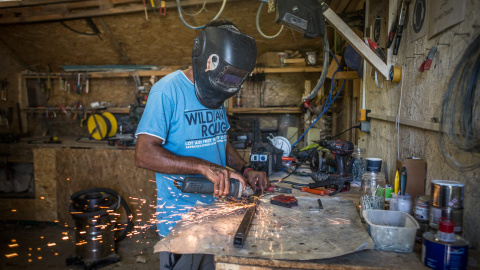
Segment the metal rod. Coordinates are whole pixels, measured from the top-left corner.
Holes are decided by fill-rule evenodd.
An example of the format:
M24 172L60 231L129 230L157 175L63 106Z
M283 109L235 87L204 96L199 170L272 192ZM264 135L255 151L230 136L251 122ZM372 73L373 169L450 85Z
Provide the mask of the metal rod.
M248 234L251 222L255 214L257 205L259 204L259 200L258 198L261 194L261 190L257 189L256 193L249 198L249 203L254 205L248 207L240 225L234 237L234 246L238 248L244 247L243 246L243 245Z

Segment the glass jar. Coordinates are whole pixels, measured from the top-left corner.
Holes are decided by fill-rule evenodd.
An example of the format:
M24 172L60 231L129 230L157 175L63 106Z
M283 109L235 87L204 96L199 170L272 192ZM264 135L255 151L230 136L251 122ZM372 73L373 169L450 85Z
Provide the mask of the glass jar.
M365 157L366 157L365 149L355 146L354 151L352 154L353 160L353 164L352 173L353 181L357 182L361 182L362 175L366 170L367 165Z
M363 210L376 209L384 210L385 194L385 190L386 182L384 174L380 172L368 171L362 174L361 183L360 211L360 215L363 219Z

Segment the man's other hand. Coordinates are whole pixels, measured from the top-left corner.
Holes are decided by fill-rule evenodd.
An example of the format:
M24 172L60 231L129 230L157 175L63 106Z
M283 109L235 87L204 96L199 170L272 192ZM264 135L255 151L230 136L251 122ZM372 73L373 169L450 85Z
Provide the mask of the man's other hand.
M230 186L230 178L234 178L241 182L244 189L247 185L245 178L241 174L231 171L224 167L214 164L210 164L208 167L204 169L202 174L208 179L214 183L214 191L213 195L217 197L222 197L228 195Z
M271 185L267 175L265 172L250 170L248 170L245 174L248 182L252 189L253 190L255 191L257 185L261 188L262 192L265 192L268 188Z

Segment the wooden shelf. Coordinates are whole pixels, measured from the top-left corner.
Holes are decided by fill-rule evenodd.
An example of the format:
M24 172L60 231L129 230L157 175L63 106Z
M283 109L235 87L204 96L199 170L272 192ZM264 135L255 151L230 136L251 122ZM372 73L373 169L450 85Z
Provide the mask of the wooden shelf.
M301 111L299 107L265 107L263 108L227 108L227 113L232 114L234 113L239 114L274 114L295 113L301 113Z
M22 112L31 113L36 113L41 114L46 112L46 111L58 113L62 113L62 109L59 107L28 107L22 109ZM130 112L130 108L126 107L111 107L107 108L95 109L99 112L108 112L118 114L127 114ZM70 113L83 113L84 109L65 108L66 111ZM87 108L86 111L88 113L93 113L94 109L90 108Z
M165 76L177 70L177 67L170 67L159 70L127 70L109 71L105 71L83 72L85 71L77 72L54 73L50 73L50 79L67 78L71 78L73 74L88 74L88 78L107 78L128 77L132 77L136 75L141 77L160 76ZM26 79L36 79L39 77L43 79L47 78L49 74L45 73L33 73L29 72L27 73L22 73L22 77Z

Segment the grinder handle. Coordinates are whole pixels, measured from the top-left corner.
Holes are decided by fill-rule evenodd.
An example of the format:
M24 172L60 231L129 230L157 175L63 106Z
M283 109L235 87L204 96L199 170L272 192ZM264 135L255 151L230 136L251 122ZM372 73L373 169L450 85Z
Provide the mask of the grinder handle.
M182 185L180 189L183 193L191 193L210 194L214 194L214 183L208 179L204 177L186 177L184 180ZM231 178L230 181L230 188L229 195L231 196L238 197L239 191L241 187L241 183L237 179Z

